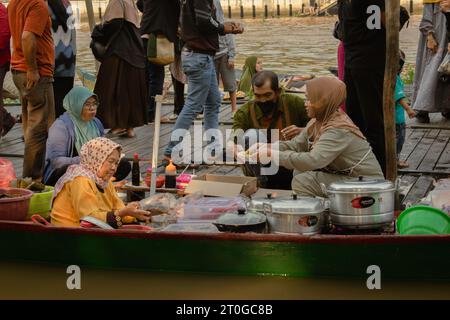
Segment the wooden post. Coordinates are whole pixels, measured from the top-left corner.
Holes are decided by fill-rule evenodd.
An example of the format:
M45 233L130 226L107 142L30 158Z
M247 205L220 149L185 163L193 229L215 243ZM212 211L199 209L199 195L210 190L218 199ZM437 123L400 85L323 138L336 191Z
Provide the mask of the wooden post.
M86 8L90 30L92 32L95 26L95 17L92 0L85 0Z
M385 8L386 24L386 62L384 78L383 100L384 128L385 135L386 167L386 178L395 183L397 176L396 138L395 119L395 105L394 96L396 81L399 65L399 26L400 4L399 0L386 1Z
M92 32L95 26L95 17L92 0L85 0L85 2L88 18L90 31ZM96 59L95 61L95 65L97 73L99 69L99 63Z
M410 12L409 12L411 16L413 13L413 0L410 0Z

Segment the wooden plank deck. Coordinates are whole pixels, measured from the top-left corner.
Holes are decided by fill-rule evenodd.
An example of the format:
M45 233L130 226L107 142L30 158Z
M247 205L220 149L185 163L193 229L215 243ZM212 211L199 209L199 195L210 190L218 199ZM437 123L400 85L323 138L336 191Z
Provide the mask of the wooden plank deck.
M152 153L152 148L154 129L154 124L149 124L135 129L136 137L134 138L114 137L113 140L122 145L126 157L132 157L134 153L138 153L141 158L146 159L151 159ZM0 156L8 159L13 162L17 175L20 176L22 172L23 162L24 143L22 139L23 135L21 125L17 124L5 137L0 140ZM174 120L161 123L160 137L159 160L163 160L163 153L168 144L173 127ZM234 175L242 174L240 169L233 166L224 166L214 165L212 166L202 166L195 172L200 174L205 172L212 173L228 174L232 171ZM223 104L219 117L222 133L225 134L225 130L231 127L232 120L231 115L231 108L229 104ZM173 105L163 104L162 109L162 117L166 117L173 112ZM19 108L16 106L12 107L8 107L8 111L15 115L19 112ZM144 172L151 164L145 161L141 163L141 172ZM191 134L193 134L193 128L191 128ZM237 104L242 104L242 100ZM192 173L192 170L187 171Z
M444 128L436 129L436 127L431 127L427 129L423 128L413 129L409 129L409 133L401 154L400 159L405 161L409 164L409 168L399 170L400 173L405 174L428 174L438 176L450 176L450 128Z
M404 205L410 205L416 203L432 189L433 178L450 176L450 121L440 121L438 125L422 125L418 126L413 122L409 122L406 135L406 140L400 158L408 162L411 166L404 170L399 170L399 175L401 179L401 190ZM151 159L154 125L150 124L135 129L136 138L112 138L123 146L123 150L127 157L132 157L135 152L145 159ZM24 144L22 138L22 131L19 123L11 130L9 134L0 141L0 156L5 157L13 162L17 175L20 176L22 171L22 159ZM210 165L212 166L202 166L194 172L197 174L210 173L229 175L242 175L241 168L233 166ZM173 126L173 122L161 123L160 138L159 159L163 160L163 153L169 141ZM232 126L231 109L229 104L223 104L219 118L222 123L220 127L223 132ZM162 108L162 117L167 117L173 110L173 106L165 103ZM144 172L150 166L150 162L141 162L141 172ZM14 114L19 113L19 107L8 107L8 111ZM6 157L3 154L17 155L17 157L12 156ZM187 173L192 173L193 169L188 169Z

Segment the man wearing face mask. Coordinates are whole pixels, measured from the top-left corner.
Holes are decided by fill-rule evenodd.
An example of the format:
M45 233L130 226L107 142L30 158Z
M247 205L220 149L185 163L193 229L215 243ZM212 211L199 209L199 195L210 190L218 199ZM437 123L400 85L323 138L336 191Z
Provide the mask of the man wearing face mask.
M284 141L292 139L300 133L307 123L309 119L304 106L304 100L296 94L288 94L283 92L279 87L279 82L278 77L274 72L268 71L263 71L256 73L252 80L252 84L254 95L254 99L243 105L236 113L233 120L233 137L234 141L232 147L236 158L238 151L243 151L243 147L235 144L242 133L254 129L259 133L265 132L268 142ZM248 176L257 176L261 188L278 189L291 190L292 171L284 168L280 167L277 174L268 176L261 176L261 165L257 164L245 164L243 167L244 174ZM271 129L275 129L278 134L272 137Z

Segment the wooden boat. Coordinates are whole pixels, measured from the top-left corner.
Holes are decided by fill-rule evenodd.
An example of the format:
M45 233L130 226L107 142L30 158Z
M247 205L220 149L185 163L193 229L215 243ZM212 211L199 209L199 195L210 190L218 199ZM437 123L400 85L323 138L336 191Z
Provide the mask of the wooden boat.
M243 275L276 275L300 277L355 277L368 279L367 268L372 265L380 266L382 278L450 279L450 235L425 236L375 235L333 235L295 236L270 234L180 233L47 227L27 222L0 221L1 260L34 262L106 268L133 269L137 270L204 273Z

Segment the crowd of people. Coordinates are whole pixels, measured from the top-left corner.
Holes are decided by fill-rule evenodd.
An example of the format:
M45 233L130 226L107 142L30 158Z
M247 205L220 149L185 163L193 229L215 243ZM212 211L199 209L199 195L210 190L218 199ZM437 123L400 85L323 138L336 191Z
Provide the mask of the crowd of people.
M153 122L155 115L155 97L164 91L165 66L148 60L147 48L154 37L163 37L174 45L174 58L169 67L174 88L174 111L170 118L176 121L172 131L188 130L196 117L204 117L204 130L219 128L219 114L222 100L219 84L229 93L233 115L233 141L229 141L228 149L237 160L243 154L251 155L259 161L265 157L276 160L279 169L275 175L262 175L263 164L243 164L244 174L257 176L261 187L294 190L298 195L324 196L321 185L361 176L383 178L386 166L383 109L383 86L386 55L384 17L384 0L339 1L339 29L334 33L339 39L339 79L332 77L320 77L306 82L306 100L295 94L285 93L279 86L279 79L275 73L262 69L262 59L255 56L247 57L239 84L234 73L236 52L234 37L244 32L243 26L236 22L226 21L219 0L137 0L109 0L101 30L107 41L93 92L83 87L74 87L76 56L76 34L69 0L10 0L7 9L0 3L0 85L9 68L20 95L25 148L24 155L23 176L55 186L52 220L56 225L77 226L82 217L91 215L115 227L149 217L135 202L125 206L115 192L112 181L127 178L131 165L122 159L121 146L106 138L117 136L135 137L134 128ZM405 135L405 113L423 122L429 121L428 112L441 112L445 118L450 118L450 83L442 81L437 70L449 51L450 0L424 0L424 12L420 27L421 37L417 56L413 95L409 105L400 76L397 77L395 98L396 104L397 154L401 151ZM267 130L267 142L243 147L236 142L241 134L250 130ZM375 4L382 10L381 28L367 28L367 7ZM16 121L0 104L1 135L6 134ZM179 141L172 139L164 152L166 161L170 161ZM236 99L236 91L244 91L251 99L238 109ZM401 51L398 72L402 70L406 58ZM272 137L269 130L278 130L280 136ZM214 145L214 137L207 136L208 145ZM408 165L399 161L399 167Z

